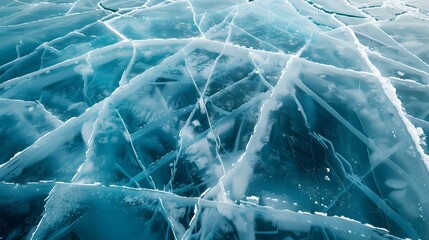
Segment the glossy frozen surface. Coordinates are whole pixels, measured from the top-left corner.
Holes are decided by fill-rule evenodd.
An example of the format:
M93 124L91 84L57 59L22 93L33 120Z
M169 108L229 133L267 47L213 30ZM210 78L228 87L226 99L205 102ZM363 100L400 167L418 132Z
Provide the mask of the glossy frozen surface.
M424 0L258 0L249 2L242 0L136 0L132 1L100 0L0 0L0 239L326 239L429 239L429 158L428 154L429 112L429 3Z

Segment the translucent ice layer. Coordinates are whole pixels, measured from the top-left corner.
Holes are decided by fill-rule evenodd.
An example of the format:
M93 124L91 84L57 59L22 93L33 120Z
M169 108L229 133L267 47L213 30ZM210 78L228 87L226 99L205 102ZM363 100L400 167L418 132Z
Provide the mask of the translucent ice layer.
M428 154L429 114L429 3L423 0L147 0L118 1L114 0L1 0L0 5L0 239L347 239L429 239L429 158Z

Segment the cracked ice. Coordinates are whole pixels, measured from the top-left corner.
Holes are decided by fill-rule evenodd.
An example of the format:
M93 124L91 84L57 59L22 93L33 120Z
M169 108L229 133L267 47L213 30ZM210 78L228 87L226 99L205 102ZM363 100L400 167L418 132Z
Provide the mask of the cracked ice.
M428 146L429 120L429 5L425 0L216 0L136 0L124 1L102 0L2 0L0 6L0 239L404 239L429 239L429 150Z

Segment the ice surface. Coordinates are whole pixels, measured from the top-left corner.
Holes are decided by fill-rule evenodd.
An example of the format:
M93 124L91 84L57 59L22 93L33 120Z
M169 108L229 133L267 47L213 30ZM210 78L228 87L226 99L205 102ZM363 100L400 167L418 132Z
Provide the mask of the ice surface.
M254 0L137 0L127 1L101 0L2 0L0 7L0 239L403 239L429 239L429 27L429 4L423 0Z

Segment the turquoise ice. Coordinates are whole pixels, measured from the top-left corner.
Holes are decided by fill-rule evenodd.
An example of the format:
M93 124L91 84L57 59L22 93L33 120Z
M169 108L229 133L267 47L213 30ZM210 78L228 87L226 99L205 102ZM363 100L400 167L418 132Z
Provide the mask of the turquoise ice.
M423 0L133 0L0 0L0 239L305 239L429 239L429 3Z

